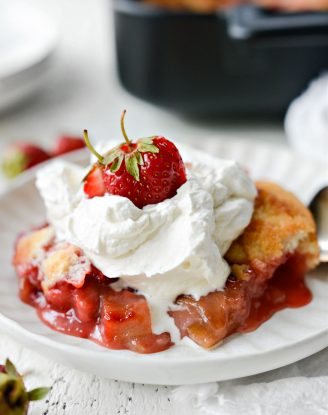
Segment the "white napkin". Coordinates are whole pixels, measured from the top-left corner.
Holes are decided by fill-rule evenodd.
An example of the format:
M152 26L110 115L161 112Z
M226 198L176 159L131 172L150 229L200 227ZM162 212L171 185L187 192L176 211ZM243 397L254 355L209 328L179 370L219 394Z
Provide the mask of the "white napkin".
M307 157L310 157L322 161L326 164L328 156L328 73L326 73L312 82L305 92L291 103L287 112L285 120L285 130L287 138L292 148Z
M181 386L174 389L172 393L173 399L181 404L192 402L193 406L197 409L199 414L208 415L308 415L328 415L328 348L321 352L304 360L284 368L251 377L238 380L189 386Z

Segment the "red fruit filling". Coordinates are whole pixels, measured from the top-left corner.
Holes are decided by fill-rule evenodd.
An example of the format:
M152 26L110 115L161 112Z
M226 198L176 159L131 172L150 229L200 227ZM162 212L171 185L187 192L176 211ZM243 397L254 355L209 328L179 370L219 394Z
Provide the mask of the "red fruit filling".
M227 281L224 291L213 292L203 297L198 301L189 296L181 296L177 301L181 306L180 310L176 310L169 313L174 319L176 324L180 330L182 337L187 336L204 348L210 348L216 346L226 337L236 332L248 332L256 329L276 312L288 307L300 307L309 303L312 298L310 290L306 287L304 279L306 268L304 256L293 255L288 258L281 258L278 263L274 261L271 266L263 267L261 263L253 263L249 268L249 280L239 280L231 275Z
M144 297L128 290L117 292L110 287L112 280L104 277L102 273L93 267L90 273L85 276L83 286L77 287L66 281L60 281L50 288L45 290L41 287L39 270L35 267L20 267L20 297L22 301L36 308L39 317L50 327L60 332L79 337L88 338L102 345L112 349L128 349L140 353L153 353L163 351L172 345L169 333L156 334L152 333L150 315L147 303Z
M36 308L39 316L48 326L60 332L79 337L88 338L106 347L113 349L127 349L140 353L153 353L163 351L172 345L169 333L153 334L149 309L145 298L128 289L117 292L110 287L113 280L107 278L92 265L79 281L74 280L70 274L49 288L42 276L41 268L34 262L23 265L19 262L20 256L16 254L14 263L20 278L20 297L22 301ZM242 280L230 275L224 291L210 293L197 301L189 296L181 296L177 299L180 309L169 312L180 331L182 337L187 336L204 348L210 348L215 346L232 333L252 331L269 318L277 311L287 307L300 307L311 301L311 294L304 282L304 276L306 269L305 260L302 256L292 255L273 262L270 266L254 261L244 273ZM42 267L48 266L53 253L61 253L60 249L64 244L52 245L47 244ZM77 258L81 263L85 256L75 248L69 245L70 250L78 254ZM27 244L18 242L17 246L21 248ZM74 263L75 271L78 264Z

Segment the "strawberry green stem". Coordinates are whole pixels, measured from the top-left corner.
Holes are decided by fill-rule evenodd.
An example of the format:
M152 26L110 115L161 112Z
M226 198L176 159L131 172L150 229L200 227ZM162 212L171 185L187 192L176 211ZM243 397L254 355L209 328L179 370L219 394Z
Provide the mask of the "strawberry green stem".
M126 110L124 110L121 117L121 130L125 140L128 146L132 145L131 144L131 142L126 133L124 123L124 119L126 114Z
M88 131L86 130L84 130L83 134L85 142L87 147L93 155L97 158L100 163L103 163L104 159L104 157L97 152L94 148L91 143L88 135Z

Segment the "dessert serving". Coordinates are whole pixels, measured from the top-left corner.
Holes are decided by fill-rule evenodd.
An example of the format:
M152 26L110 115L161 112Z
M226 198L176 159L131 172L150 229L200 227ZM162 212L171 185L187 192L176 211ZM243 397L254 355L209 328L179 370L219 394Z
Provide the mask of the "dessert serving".
M124 130L124 112L121 125L125 143L105 143L102 149L93 147L85 130L85 141L94 158L88 170L60 160L51 162L37 172L37 185L47 210L47 222L39 227L20 234L16 242L13 263L19 278L20 299L35 308L43 322L57 331L89 339L111 349L127 349L140 353L155 353L181 344L209 349L219 345L228 335L254 330L276 312L287 307L299 307L311 302L311 294L304 281L305 273L317 265L319 254L314 223L309 211L295 196L273 183L252 181L245 170L234 161L220 159L184 146L178 147L161 135L131 141Z

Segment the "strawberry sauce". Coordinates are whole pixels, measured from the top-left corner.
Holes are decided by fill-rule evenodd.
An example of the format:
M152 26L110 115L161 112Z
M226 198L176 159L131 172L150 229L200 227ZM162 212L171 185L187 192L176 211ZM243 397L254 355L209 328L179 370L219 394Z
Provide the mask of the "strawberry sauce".
M169 333L153 334L149 309L145 298L128 289L117 292L111 288L111 281L93 267L92 272L86 276L84 285L78 288L63 280L44 293L37 277L37 269L28 266L20 275L20 296L22 300L36 309L41 320L51 328L62 333L92 340L101 345L113 349L127 349L140 353L155 353L169 348L172 344ZM229 277L225 290L211 293L197 301L189 297L185 297L184 306L179 310L170 313L183 336L188 336L204 348L209 348L219 343L226 337L237 332L243 333L255 330L276 312L289 307L300 307L310 303L312 296L304 281L306 266L302 257L293 256L276 270L272 277L254 273L250 281L240 281Z
M304 306L312 300L312 293L306 285L304 277L305 271L305 266L301 258L293 257L277 269L273 276L268 282L267 287L262 295L258 298L252 300L249 314L245 322L235 331L242 332L248 332L256 329L278 311L287 308L295 308Z
M36 282L33 274L27 275L20 279L20 299L35 308L41 320L49 327L59 332L78 337L90 339L103 346L113 349L126 349L141 353L156 353L169 348L172 344L169 333L154 334L152 331L150 315L147 303L144 297L136 294L127 289L119 292L114 291L110 286L111 280L96 273L86 276L83 287L77 288L64 281L59 283L44 293Z
M170 311L169 314L173 317L182 337L187 336L199 345L205 348L213 348L222 342L225 338L234 333L241 332L248 332L256 329L276 312L288 307L302 307L311 301L312 296L304 281L305 272L307 268L303 257L294 255L288 258L281 258L272 261L272 264L265 264L258 262L250 264L244 280L231 275L228 279L224 290L213 292L197 300L189 296L182 296L178 298L179 309Z

